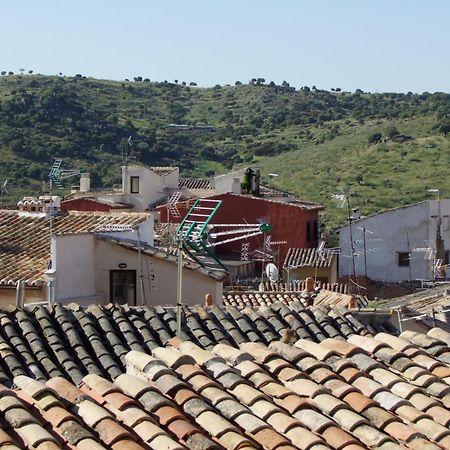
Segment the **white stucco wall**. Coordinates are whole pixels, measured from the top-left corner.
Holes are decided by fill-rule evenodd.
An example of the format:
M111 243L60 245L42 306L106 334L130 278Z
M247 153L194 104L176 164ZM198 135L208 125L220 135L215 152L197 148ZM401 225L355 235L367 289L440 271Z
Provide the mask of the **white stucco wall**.
M77 302L84 305L95 303L100 304L108 303L110 299L110 270L136 270L136 304L165 305L172 305L176 303L177 268L175 264L148 255L142 254L142 271L144 284L145 304L141 294L139 279L139 272L138 253L110 242L97 239L92 234L54 235L52 245L53 267L55 271L55 301L62 303ZM222 303L223 284L207 276L190 269L183 269L183 302L188 305L203 304L206 293L212 294L215 303ZM122 268L118 264L127 266Z
M432 267L433 261L425 259L425 252L415 252L414 249L429 247L434 245L436 237L436 229L440 208L441 222L441 234L444 239L446 250L450 248L450 233L449 228L450 200L441 200L439 205L437 201L433 200L385 212L356 221L352 225L353 240L355 244L355 252L359 254L355 259L356 275L364 275L363 234L362 228L366 229L366 242L367 274L369 278L381 281L399 282L409 280L411 269L411 279L433 279ZM348 226L340 229L340 240L339 275L344 276L352 274L352 264L350 239ZM408 252L408 241L409 239L410 267L398 265L398 252Z
M55 300L61 302L72 300L85 301L89 301L96 295L95 286L95 275L94 271L95 261L95 237L91 234L68 234L66 235L55 235L52 239L52 267L56 270Z
M145 304L158 305L172 305L176 304L177 265L143 254L142 261L144 280ZM96 262L95 267L96 292L107 302L109 301L110 279L110 270L120 270L119 264L126 264L125 270L135 270L139 277L138 258L138 252L126 249L115 244L97 239L95 245ZM212 294L215 303L222 301L223 284L193 270L183 269L183 302L188 305L203 304L206 293ZM137 280L137 304L142 305L143 301L140 293L139 280ZM154 278L150 279L152 273Z
M241 183L244 177L246 169L243 169L238 171L234 171L226 174L217 176L213 178L213 183L216 194L231 193L229 192L240 194L241 190ZM239 179L239 183L235 183L235 178Z
M149 215L148 219L140 223L137 228L139 231L139 237L141 242L150 245L154 246L154 217L151 215ZM118 238L118 239L131 240L138 242L138 235L137 231L116 231L112 232L100 232L97 234L101 235Z
M122 166L122 184L128 202L134 206L134 210L138 212L144 211L148 209L149 205L154 203L165 197L163 190L164 187L163 178L149 169L145 167L137 165L130 165L126 167ZM130 178L133 176L139 176L139 193L131 193Z

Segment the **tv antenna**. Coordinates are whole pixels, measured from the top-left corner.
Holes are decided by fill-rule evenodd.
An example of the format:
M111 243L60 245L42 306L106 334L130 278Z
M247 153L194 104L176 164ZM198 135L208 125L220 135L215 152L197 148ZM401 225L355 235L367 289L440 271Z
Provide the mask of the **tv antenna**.
M4 195L8 195L9 193L7 188L8 180L7 178L2 184L0 187L0 208L4 207L3 206L3 199Z
M53 164L49 173L49 221L50 247L53 233L53 184L60 188L63 188L63 180L75 176L80 176L81 174L80 170L72 169L63 169L61 168L63 161L61 160L55 160ZM45 203L44 206L45 209Z
M182 280L183 262L184 255L186 255L206 269L214 270L228 273L228 269L222 263L215 255L211 248L220 245L244 239L272 231L269 223L253 224L211 224L212 219L221 205L223 200L208 198L201 198L196 200L184 218L179 225L176 232L177 254L177 293L176 306L177 336L181 337ZM220 228L231 228L226 231L209 232L213 226ZM208 241L212 239L215 241Z
M349 233L351 249L352 264L353 282L357 286L358 294L360 296L360 287L356 280L355 248L354 246L352 224L352 218L350 202L350 196L348 187L345 187L342 192L336 193L332 195L332 198L336 199L342 202L341 207L342 209L346 203L347 205L347 217L349 229ZM352 281L350 276L348 281Z

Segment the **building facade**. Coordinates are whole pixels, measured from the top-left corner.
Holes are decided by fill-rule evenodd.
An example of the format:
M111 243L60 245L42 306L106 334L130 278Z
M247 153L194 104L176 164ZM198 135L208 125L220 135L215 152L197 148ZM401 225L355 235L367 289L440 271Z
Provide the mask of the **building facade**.
M450 200L431 200L389 210L353 221L351 227L351 238L349 225L339 228L339 234L340 254L339 259L339 276L353 275L353 263L357 276L364 276L377 281L398 282L414 280L433 280L436 275L445 276L445 266L448 262L448 251L450 247ZM435 268L441 266L441 273L437 274Z
M316 204L290 203L269 200L259 197L229 193L219 195L209 196L208 199L222 200L222 203L210 223L216 225L215 229L219 229L218 224L258 224L264 222L271 224L270 238L272 250L277 253L276 262L282 264L290 247L305 247L309 248L316 247L318 243L318 214L322 207ZM160 207L161 222L179 223L183 219L190 209L192 202L181 202L176 205L181 217L175 217L169 211L169 219L167 215L167 208ZM217 246L215 250L218 255L224 255L240 259L243 241L236 241ZM249 244L248 250L249 254L258 250L263 251L264 237L260 235L250 238L245 242Z

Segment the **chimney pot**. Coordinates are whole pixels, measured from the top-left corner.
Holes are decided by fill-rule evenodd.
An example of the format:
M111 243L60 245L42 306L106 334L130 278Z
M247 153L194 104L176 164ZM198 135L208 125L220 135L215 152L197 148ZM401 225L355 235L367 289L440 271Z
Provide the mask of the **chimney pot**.
M212 306L213 304L213 298L211 294L209 293L208 292L205 296L205 306Z
M80 177L80 187L79 191L82 192L89 192L90 190L90 174L88 173L82 173Z

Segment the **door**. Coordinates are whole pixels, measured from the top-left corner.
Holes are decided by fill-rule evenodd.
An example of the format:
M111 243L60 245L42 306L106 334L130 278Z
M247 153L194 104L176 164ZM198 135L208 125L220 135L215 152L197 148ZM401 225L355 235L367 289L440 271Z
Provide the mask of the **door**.
M135 305L136 303L136 270L110 270L110 301L113 303Z

